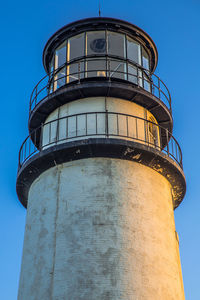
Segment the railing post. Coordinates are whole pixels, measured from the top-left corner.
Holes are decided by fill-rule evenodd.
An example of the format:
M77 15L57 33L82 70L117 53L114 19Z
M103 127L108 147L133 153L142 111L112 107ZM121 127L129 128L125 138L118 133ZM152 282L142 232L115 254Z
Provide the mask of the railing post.
M135 118L136 122L136 140L138 140L138 129L137 118Z
M80 60L78 63L78 81L80 85Z
M43 130L44 132L43 128L44 124L42 122L40 129L39 127L40 131L39 144L39 148L38 146L39 149L37 150L41 151L43 146L42 143L43 145ZM36 134L37 137L37 132ZM35 130L37 131L37 129Z
M108 121L108 112L106 109L105 116L105 129L106 137L110 136L109 135Z
M96 136L97 134L97 113L95 113L95 117L96 121L95 119L96 123Z
M127 137L129 137L128 123L128 116L126 116L126 121L127 133Z
M142 68L140 71L142 74L142 86L144 89L144 70Z
M76 138L78 135L78 127L77 129L78 125L77 115L75 116L76 118Z
M68 137L68 115L66 118L66 141Z
M118 112L117 115L117 135L119 135L119 121Z
M85 118L86 126L86 137L88 132L87 127L87 122L88 124L87 119L87 112L86 114L86 120Z
M180 162L181 167L183 168L182 157L182 153L179 147Z
M148 121L147 120L143 121L145 122L145 142L149 143L148 144L148 147L150 143L149 142L149 134L148 125Z
M161 128L159 125L158 127L159 131L158 129L159 134L159 138L158 142L159 140L159 145L158 145L161 151L162 147L162 134L161 136L162 133Z
M56 145L59 140L59 127L60 127L59 123L59 119L57 119L57 123L56 132Z
M160 86L160 78L158 76L158 82L159 96L160 101L161 99Z
M155 94L155 90L153 82L153 79L151 77L151 92L153 96Z
M110 67L110 59L108 59L108 72L109 82L110 80L110 70L111 72Z
M169 140L168 131L169 130L165 129L166 134L167 148L167 153L169 157Z
M50 91L50 77L49 75L47 86L47 94L49 97Z

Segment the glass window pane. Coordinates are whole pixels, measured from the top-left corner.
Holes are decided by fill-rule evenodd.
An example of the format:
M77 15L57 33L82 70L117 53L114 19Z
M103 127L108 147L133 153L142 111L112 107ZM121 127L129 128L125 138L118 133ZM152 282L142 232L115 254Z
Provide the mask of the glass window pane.
M51 94L53 91L53 73L52 75L54 68L54 55L52 59L51 58L50 67L50 73L51 73L49 77L50 82L50 86L49 91Z
M54 56L53 56L50 63L50 71L51 73L54 69Z
M54 90L58 89L59 88L64 85L65 85L66 81L66 69L65 67L63 68L58 72L55 74L54 79Z
M108 54L113 55L119 56L123 58L126 57L125 37L125 36L126 35L113 32L108 32Z
M149 70L149 57L146 51L142 48L142 64L145 69Z
M135 41L132 39L128 37L127 38L127 47L128 59L129 59L139 64L141 64L140 44L139 44Z
M78 61L80 62L70 64L67 69L67 83L71 83L70 82L78 80L84 78L84 62L82 61Z
M87 59L86 64L86 77L106 77L106 61L105 59L97 58L95 59Z
M87 32L86 37L86 55L105 54L106 52L106 44L105 35L105 31L93 31L91 32Z
M55 55L55 70L61 66L66 62L66 41L60 45L56 50Z
M84 56L84 33L82 34L80 34L73 37L68 40L68 61L70 61L74 59L79 57Z
M150 79L148 78L149 77L144 74L143 76L143 80L144 84L143 85L145 90L149 92L150 92Z
M134 83L135 84L139 83L138 82L138 79L137 68L129 64L128 65L128 80Z
M108 63L108 68L110 76L111 77L116 78L123 79L127 80L127 74L126 67L126 63L125 63L121 61L113 60L109 60Z

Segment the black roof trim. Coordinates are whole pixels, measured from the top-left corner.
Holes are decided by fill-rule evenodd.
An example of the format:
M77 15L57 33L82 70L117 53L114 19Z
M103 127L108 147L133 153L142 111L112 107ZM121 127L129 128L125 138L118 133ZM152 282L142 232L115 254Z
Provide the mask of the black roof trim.
M62 43L63 40L69 37L80 33L88 30L103 29L111 29L115 30L119 32L125 32L134 37L143 41L148 51L151 55L151 70L153 73L157 65L158 58L158 54L156 46L154 42L148 34L143 30L137 26L130 23L126 21L118 19L105 17L97 17L93 18L88 18L76 21L69 24L63 27L54 33L49 39L46 44L44 48L43 55L43 64L46 72L49 72L48 67L52 54L57 46Z

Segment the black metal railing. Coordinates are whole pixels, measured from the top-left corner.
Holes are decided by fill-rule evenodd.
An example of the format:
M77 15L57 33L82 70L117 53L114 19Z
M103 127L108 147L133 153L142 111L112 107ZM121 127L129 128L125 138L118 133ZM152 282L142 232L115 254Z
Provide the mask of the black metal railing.
M182 167L182 155L180 147L178 143L168 130L162 127L157 124L142 118L126 114L111 112L90 112L86 113L83 113L67 116L50 121L42 125L36 129L26 138L21 147L19 153L19 170L28 159L37 153L47 148L61 143L94 137L105 138L116 138L134 141L156 149L159 151L164 152L167 156L171 158Z
M63 65L56 70L43 77L38 83L33 90L30 99L30 114L35 107L35 106L50 94L56 91L57 89L74 82L80 82L85 79L95 77L103 78L106 80L118 79L125 80L134 84L148 92L152 95L156 97L167 106L171 113L171 97L168 89L162 80L156 75L150 72L132 61L113 56L96 56L81 57Z

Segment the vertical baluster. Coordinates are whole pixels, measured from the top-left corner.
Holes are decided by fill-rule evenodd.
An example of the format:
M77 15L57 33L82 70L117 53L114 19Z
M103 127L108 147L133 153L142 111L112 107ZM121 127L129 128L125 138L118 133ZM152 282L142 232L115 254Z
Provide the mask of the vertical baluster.
M43 124L41 124L41 126L38 131L39 134L40 132L39 143L39 151L43 150L42 149L43 143ZM37 138L37 129L36 131L36 140Z
M172 152L173 157L174 155L174 150L173 139L171 139L171 146L172 150L171 148Z
M75 116L76 118L76 138L78 135L78 127L77 129L78 125L77 115Z
M138 140L138 129L137 118L135 118L136 124L136 140Z
M159 94L159 99L161 99L160 86L160 78L158 78L158 82Z
M154 96L155 94L155 92L153 80L151 80L151 92ZM151 77L151 79L152 79L152 78Z
M117 113L117 136L119 136L119 117Z
M180 159L180 163L181 167L183 167L182 158L182 154L180 149L179 147Z
M141 70L142 76L142 86L144 89L144 77L145 79L144 75L144 72L145 71Z
M106 55L106 78L110 77L108 75L108 57Z
M111 73L110 75L111 71L110 64L110 59L108 59L108 76L110 81L110 77Z
M51 121L49 124L49 145L51 142Z
M145 138L145 142L149 143L148 144L148 147L150 143L149 136L149 130L148 129L149 121L145 120L144 122L145 124L144 128L145 126L145 133L144 134Z
M86 112L86 116L85 120L86 124L85 123L86 129L86 137L88 132L87 127L87 114Z
M161 151L162 148L162 141L161 130L160 126L158 126L159 140L158 141L159 145L158 146Z
M169 142L168 131L169 130L165 129L166 134L167 148L167 153L169 157Z
M177 146L176 142L175 144L176 154L176 160L178 161ZM175 141L174 140L174 142L175 142Z
M106 135L108 138L109 134L108 121L108 112L106 109L105 116L105 127Z
M59 122L60 124L60 119L57 119L57 120L56 124L57 122L56 126L57 124L56 129L56 144L59 140L59 129L60 125Z
M128 116L126 116L126 121L127 133L127 137L129 137L129 133L128 124Z
M97 113L95 113L96 121L96 136L97 134Z
M38 150L41 151L43 146L44 141L43 143L44 138L43 133L43 124L41 124L41 126L37 129L35 131L35 140L37 145L38 146L34 148L36 148L35 150L37 151L37 147L38 147ZM38 135L38 139L37 137Z
M80 84L80 74L81 70L80 65L80 60L78 63L78 80Z
M66 122L66 141L68 137L68 117L67 115Z

